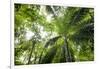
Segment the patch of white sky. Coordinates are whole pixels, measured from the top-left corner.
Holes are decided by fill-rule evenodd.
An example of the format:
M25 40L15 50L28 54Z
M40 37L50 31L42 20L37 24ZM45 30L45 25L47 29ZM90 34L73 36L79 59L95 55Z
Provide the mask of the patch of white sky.
M47 14L46 21L50 23L52 19L52 16L54 15L50 14L48 16Z
M45 38L48 34L46 31L45 32L43 26L39 25L37 25L40 32L40 34L41 38Z
M32 37L32 36L36 35L34 33L27 28L26 29L26 35L25 36L27 40L31 39Z

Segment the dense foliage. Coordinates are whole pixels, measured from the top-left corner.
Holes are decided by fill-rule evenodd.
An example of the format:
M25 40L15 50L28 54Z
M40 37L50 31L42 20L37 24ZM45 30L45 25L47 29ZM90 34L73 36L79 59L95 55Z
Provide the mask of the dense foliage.
M94 59L94 9L92 8L74 7L55 6L48 6L50 5L44 6L28 4L15 4L14 15L15 19L14 30L14 47L15 55L14 59L15 65L19 65L36 64L55 63L73 62L86 61L93 61Z

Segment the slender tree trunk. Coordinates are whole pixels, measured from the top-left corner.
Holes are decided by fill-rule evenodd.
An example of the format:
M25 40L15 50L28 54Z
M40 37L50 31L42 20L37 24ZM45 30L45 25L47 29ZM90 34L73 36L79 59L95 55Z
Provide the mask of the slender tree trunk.
M68 46L67 36L65 34L64 39L65 43L64 41L65 45L66 53L66 61L68 62L72 62L72 59L69 47Z
M45 49L44 47L40 55L39 59L39 63L41 63L42 56Z
M35 44L35 42L33 42L31 51L30 52L28 62L27 64L30 64L31 63L31 59L33 51Z
M36 64L37 56L36 51L35 54L34 64Z

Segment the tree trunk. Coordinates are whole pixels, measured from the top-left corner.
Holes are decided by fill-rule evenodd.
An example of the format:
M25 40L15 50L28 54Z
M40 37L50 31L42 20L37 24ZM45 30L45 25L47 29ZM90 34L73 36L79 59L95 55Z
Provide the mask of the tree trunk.
M64 39L64 40L65 45L64 43L66 52L65 54L66 56L66 61L68 62L72 62L72 59L69 47L68 46L67 36L65 34Z
M30 64L31 62L32 53L35 45L35 41L33 41L32 48L29 55L28 63L26 64Z
M41 63L41 59L43 54L44 48L43 49L40 55L39 59L39 63Z

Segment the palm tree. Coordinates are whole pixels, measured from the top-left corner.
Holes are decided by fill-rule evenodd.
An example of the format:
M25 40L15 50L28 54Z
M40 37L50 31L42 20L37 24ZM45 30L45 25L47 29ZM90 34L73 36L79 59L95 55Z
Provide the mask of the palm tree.
M35 5L37 6L31 5L24 5L16 4L15 7L15 40L19 41L17 43L15 42L15 63L16 65L21 64L35 64L54 63L71 62L80 61L89 61L94 59L94 38L94 9L92 8L71 7L50 6L41 6ZM34 34L30 40L26 40L25 38L26 30L27 28L34 33ZM44 28L46 33L50 32L49 33L48 36L44 38L42 38L41 27L43 27ZM48 16L48 15L52 15L51 18L50 22L46 20ZM25 59L22 61L20 61L20 57L22 57ZM56 33L56 35L52 37L53 33Z
M93 31L95 30L93 28L95 27L93 26L94 24L93 23L95 22L93 21L94 19L93 19L93 9L89 9L89 8L79 8L77 7L76 9L75 7L70 7L65 10L64 14L63 14L64 16L63 17L58 17L58 15L55 14L54 9L53 7L50 7L53 8L52 10L54 17L56 19L55 22L53 24L56 26L55 28L57 31L56 32L58 32L59 36L63 37L64 42L62 46L64 52L63 52L63 55L65 55L65 56L63 56L63 57L66 57L62 59L65 59L65 62L72 62L75 61L75 55L74 55L75 53L73 52L73 50L70 44L70 42L73 42L74 41L74 43L76 43L76 45L73 45L77 47L77 45L80 45L81 49L84 44L83 42L85 42L85 44L88 44L83 47L86 47L87 49L90 49L90 48L93 49L93 37L94 35L93 35ZM43 63L48 63L48 60L50 60L50 59L45 59L45 58L48 58L48 57L46 57L48 54L49 58L55 58L53 56L56 51L53 52L52 49L50 51L49 53L52 53L52 55L51 55L52 57L50 57L50 55L47 53L47 55L43 57ZM88 42L90 41L92 42L91 44L92 44L90 47ZM79 48L75 50L81 50ZM47 61L47 62L44 62L44 59L45 59L45 61ZM54 38L52 38L52 42ZM49 44L51 41L49 40ZM93 50L90 51L93 52ZM89 48L87 48L88 46ZM81 53L81 51L79 53ZM48 42L46 43L47 44ZM84 48L83 49L84 49ZM84 50L85 51L85 50ZM51 51L52 51L52 52ZM62 56L61 57L62 57ZM77 56L78 57L78 56ZM79 60L78 60L79 61Z

